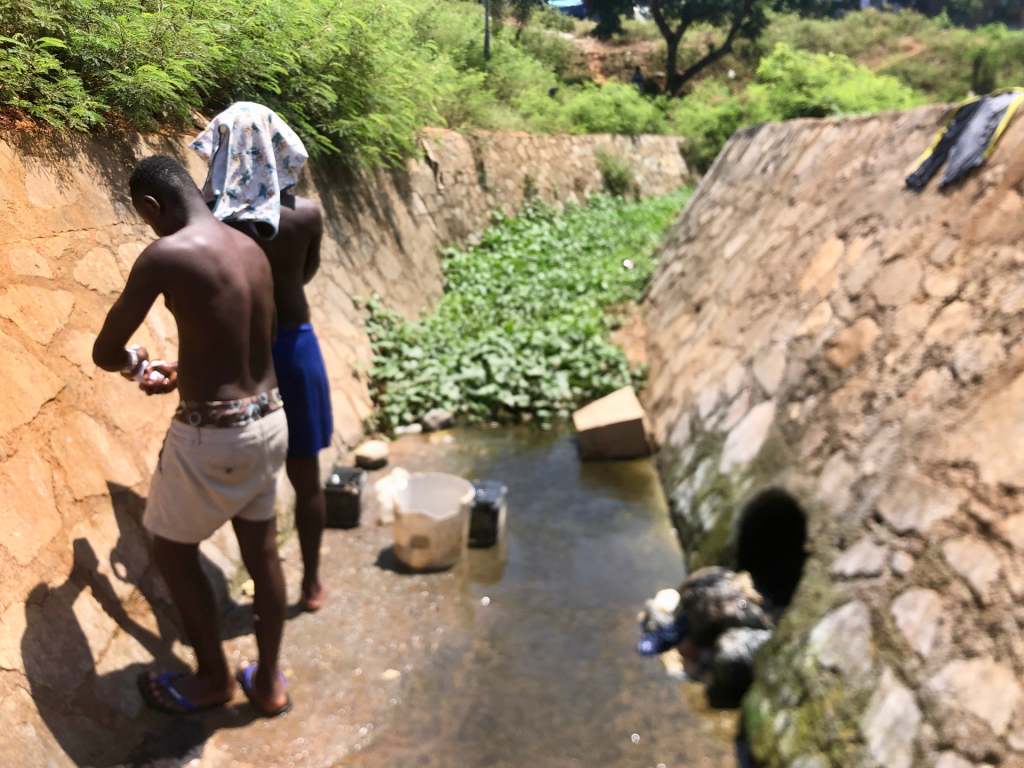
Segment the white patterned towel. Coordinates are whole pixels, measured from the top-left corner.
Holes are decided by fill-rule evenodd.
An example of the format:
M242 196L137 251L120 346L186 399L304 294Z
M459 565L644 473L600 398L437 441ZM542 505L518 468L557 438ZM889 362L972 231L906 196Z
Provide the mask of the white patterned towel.
M213 202L213 214L222 221L249 222L258 236L270 239L276 236L280 219L280 193L295 185L300 170L309 157L300 139L275 112L262 105L250 102L237 102L215 117L201 134L189 146L209 162L209 171L203 192L207 202Z

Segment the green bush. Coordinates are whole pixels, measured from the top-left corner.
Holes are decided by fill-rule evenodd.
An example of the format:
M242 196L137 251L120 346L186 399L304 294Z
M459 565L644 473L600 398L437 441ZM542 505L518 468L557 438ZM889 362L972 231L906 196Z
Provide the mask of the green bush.
M524 93L515 102L527 123L534 130L544 133L613 133L635 135L649 133L667 133L666 121L668 102L666 98L650 99L642 97L632 85L611 81L603 86L588 83L583 85L560 88L553 98L543 91L535 90Z
M573 33L575 30L575 22L573 18L563 13L551 6L545 4L543 10L536 13L536 18L543 28L550 30L566 33Z
M98 122L105 106L143 127L162 121L184 121L195 108L212 112L236 100L259 100L282 114L301 134L313 153L340 153L372 163L393 161L415 151L414 128L440 119L432 105L431 68L411 45L411 9L399 4L352 0L343 5L331 0L209 0L199 3L188 0L68 0L58 3L47 0L0 0L0 94L2 100L56 125L83 127Z
M865 67L856 65L847 57L839 54L815 54L795 50L785 43L778 43L772 53L762 60L757 72L757 82L747 87L751 119L755 122L790 119L800 117L822 117L834 115L865 113L908 108L920 102L912 90L893 77L876 74Z
M636 183L635 178L635 170L629 161L613 153L601 149L596 152L596 162L598 169L602 175L605 191L611 195L624 198L634 191Z
M376 410L374 427L386 431L416 421L431 408L442 407L477 421L532 417L544 424L635 380L622 349L607 340L614 319L607 310L630 300L639 300L655 264L654 251L663 231L689 198L687 190L635 204L605 196L593 196L585 207L570 206L560 215L534 197L513 220L496 215L494 225L483 234L481 245L464 252L453 249L443 250L446 291L432 314L414 322L405 322L373 300L367 324L374 356L370 379ZM625 257L636 263L632 271L623 267Z
M706 171L730 135L742 125L804 117L819 117L903 109L917 105L924 100L894 77L878 75L838 54L817 54L795 50L785 43L777 43L772 53L761 60L755 81L738 94L732 95L724 85L711 81L699 83L691 94L672 106L672 120L675 130L686 138L683 147L684 155L693 168L701 172Z

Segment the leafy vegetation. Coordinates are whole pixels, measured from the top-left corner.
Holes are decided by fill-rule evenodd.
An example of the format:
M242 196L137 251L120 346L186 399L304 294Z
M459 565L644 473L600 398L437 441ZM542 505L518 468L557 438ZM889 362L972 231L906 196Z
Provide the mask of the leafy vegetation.
M466 251L444 250L445 293L431 315L410 323L371 300L367 325L374 355L370 378L377 410L375 428L386 431L417 420L430 408L441 407L475 420L536 418L542 425L639 378L643 372L631 371L622 349L607 340L615 319L609 309L640 298L655 264L654 251L662 233L688 199L688 190L634 204L606 195L593 196L585 207L569 206L560 214L535 197L515 218L507 219L498 214L479 245ZM626 257L635 262L635 269L624 268Z
M596 152L596 162L598 169L602 175L605 191L614 196L625 197L635 191L635 170L628 160L605 150L601 149Z
M922 102L922 97L893 77L876 74L865 67L854 64L848 57L836 53L818 54L795 50L785 43L778 43L772 53L761 60L755 81L738 94L732 95L721 85L711 81L700 84L691 95L679 102L673 112L677 129L690 139L684 147L684 153L691 164L702 171L708 167L733 131L741 125L795 118L866 113L907 108Z

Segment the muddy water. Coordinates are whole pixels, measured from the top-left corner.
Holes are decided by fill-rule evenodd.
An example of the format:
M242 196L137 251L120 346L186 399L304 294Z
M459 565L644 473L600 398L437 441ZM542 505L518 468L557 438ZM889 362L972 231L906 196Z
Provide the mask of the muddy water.
M468 559L448 573L409 575L396 570L390 548L391 528L375 525L372 504L358 530L326 532L322 567L332 593L320 613L293 614L286 627L282 658L295 708L282 719L258 721L241 696L225 710L190 718L160 721L133 750L131 765L284 768L351 764L365 768L419 766L442 768L508 768L733 766L733 716L707 711L698 688L669 679L661 662L636 656L636 613L646 596L682 580L681 560L652 461L580 464L570 433L516 428L463 430L401 439L392 445L392 465L415 470L443 470L469 478L495 478L509 485L508 537L503 548L470 551ZM243 602L228 617L226 650L233 661L257 656L251 632L251 608ZM290 597L295 602L301 570L294 540L283 550Z

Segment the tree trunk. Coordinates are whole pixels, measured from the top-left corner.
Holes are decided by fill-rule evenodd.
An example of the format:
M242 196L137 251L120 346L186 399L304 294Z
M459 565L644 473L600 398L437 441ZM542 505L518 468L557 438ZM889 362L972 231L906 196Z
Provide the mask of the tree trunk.
M666 37L667 49L665 93L669 95L674 95L679 84L679 77L677 65L677 58L678 48L681 36L673 35Z

